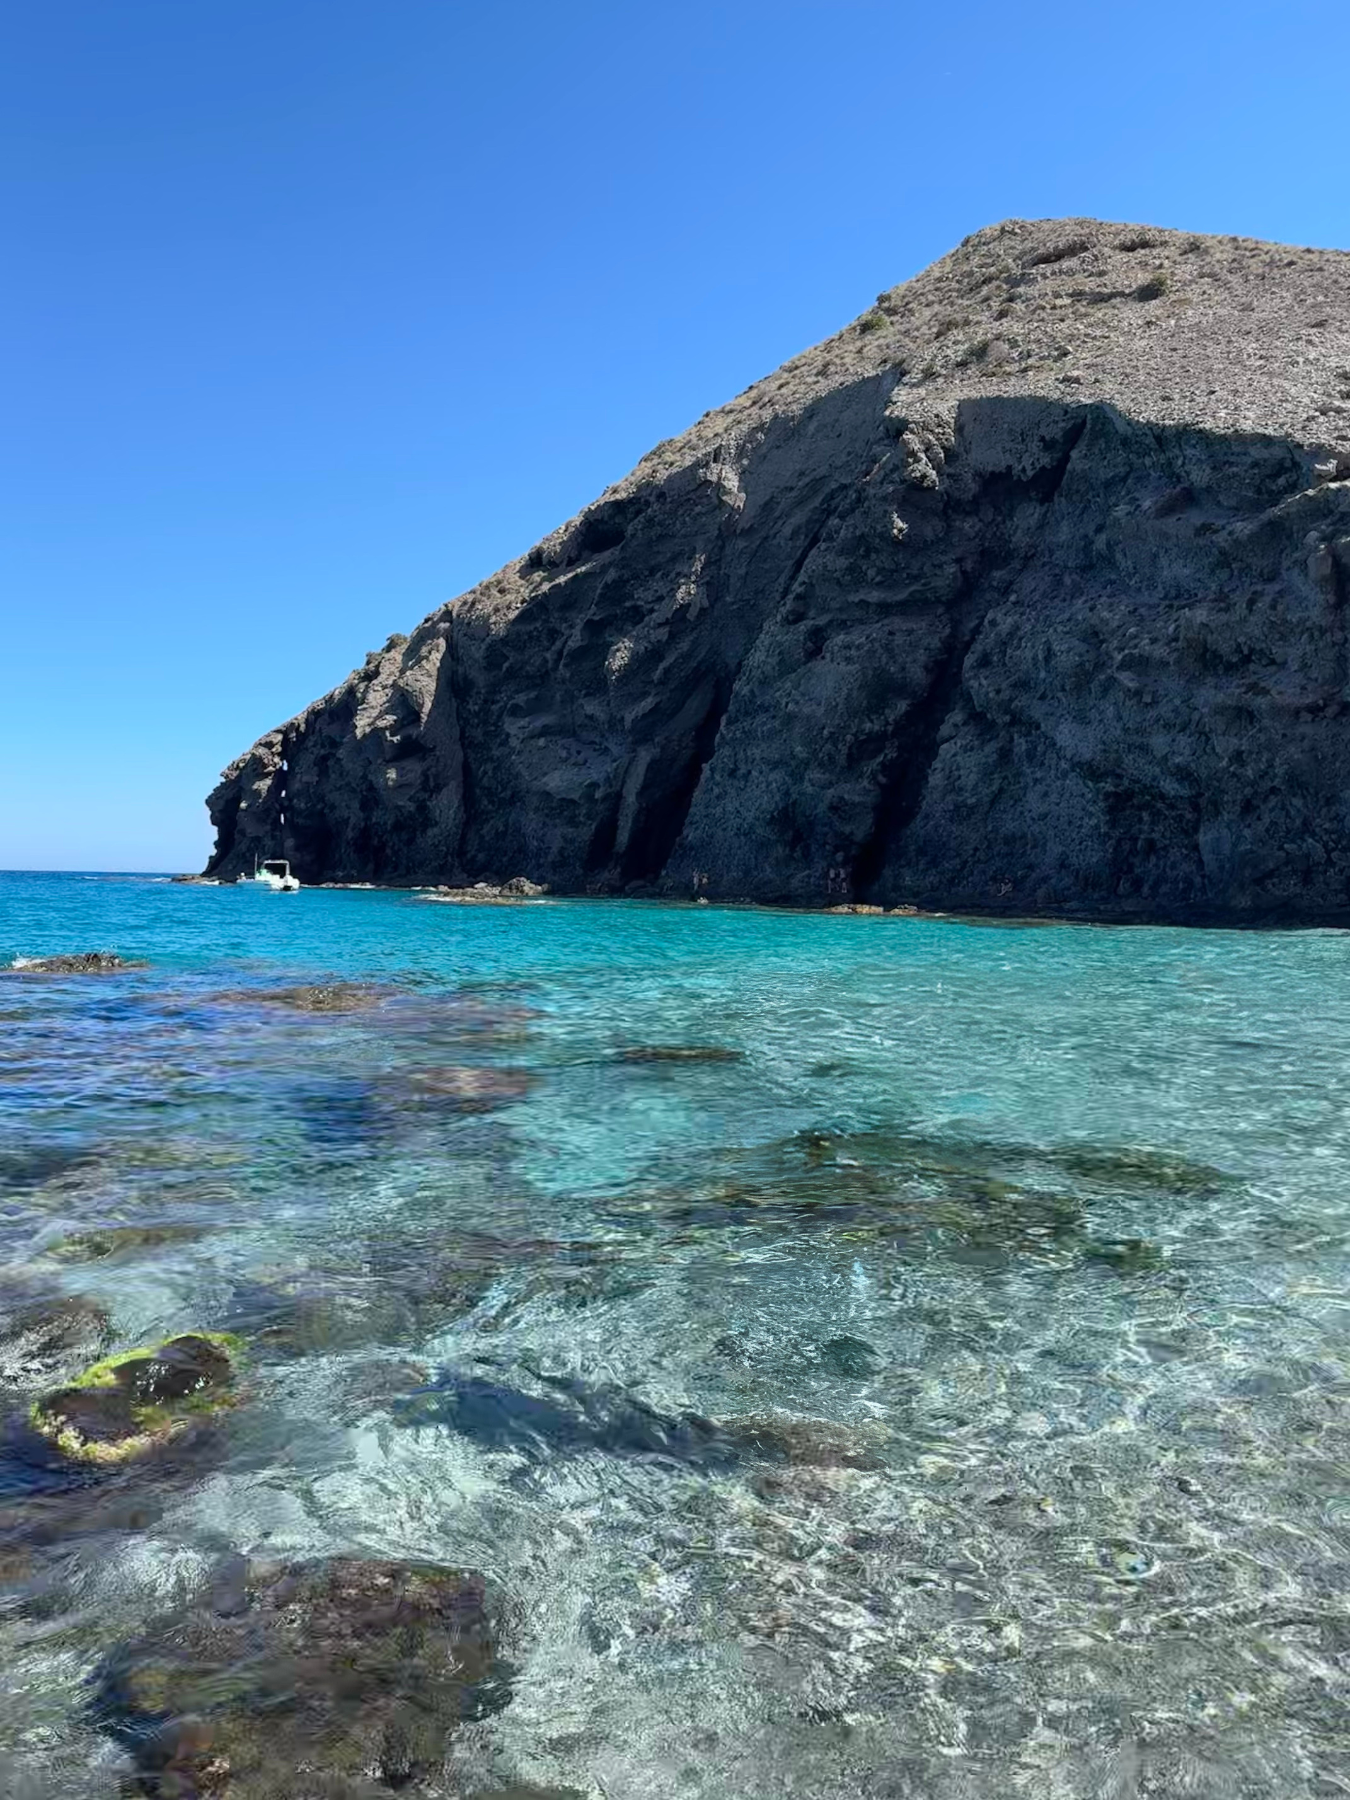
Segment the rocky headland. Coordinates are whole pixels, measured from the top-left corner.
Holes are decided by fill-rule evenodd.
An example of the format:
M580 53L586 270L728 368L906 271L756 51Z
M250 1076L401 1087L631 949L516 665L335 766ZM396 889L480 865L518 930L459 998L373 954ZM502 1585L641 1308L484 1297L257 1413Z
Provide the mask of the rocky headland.
M256 857L285 856L302 880L469 887L524 875L558 893L604 893L1236 923L1346 919L1350 904L1350 254L1080 220L1009 222L981 231L845 328L646 456L631 474L522 558L368 657L360 670L231 764L209 802L218 840L208 874L251 872Z

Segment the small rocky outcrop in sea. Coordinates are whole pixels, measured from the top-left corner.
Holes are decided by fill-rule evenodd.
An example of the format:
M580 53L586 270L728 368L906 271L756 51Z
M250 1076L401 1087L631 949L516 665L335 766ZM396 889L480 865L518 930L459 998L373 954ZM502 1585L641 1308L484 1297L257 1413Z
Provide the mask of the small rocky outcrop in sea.
M502 1708L510 1701L509 1670L499 1654L497 1620L485 1581L474 1573L438 1567L342 1557L308 1564L233 1561L206 1597L152 1625L144 1636L113 1651L100 1674L96 1705L98 1721L133 1757L140 1792L154 1800L295 1800L313 1794L327 1800L366 1800L390 1790L421 1793L423 1781L437 1773L459 1725Z
M30 958L22 957L16 958L10 968L0 972L30 975L102 974L142 968L148 966L144 960L127 959L110 952L92 951Z
M524 877L516 877L499 885L481 882L465 887L438 887L432 891L423 892L422 898L440 903L464 905L488 905L511 904L544 896L549 892L547 884L537 884Z
M120 1464L139 1459L171 1443L233 1403L239 1343L232 1335L219 1333L195 1333L176 1336L157 1345L124 1352L99 1361L67 1385L47 1393L34 1403L29 1416L33 1428L68 1458L95 1465Z

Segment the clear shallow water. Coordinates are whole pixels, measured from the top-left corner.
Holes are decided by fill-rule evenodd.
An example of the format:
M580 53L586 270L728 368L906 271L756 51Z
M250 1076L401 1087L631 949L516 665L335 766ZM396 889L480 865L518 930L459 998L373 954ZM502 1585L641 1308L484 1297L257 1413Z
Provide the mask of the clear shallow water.
M238 1328L251 1342L247 1398L200 1461L142 1481L142 1517L86 1520L32 1549L33 1500L13 1477L0 1553L0 1793L114 1795L127 1764L90 1718L90 1679L107 1647L196 1590L227 1555L408 1557L481 1570L504 1598L512 1703L458 1732L439 1793L472 1795L524 1781L615 1799L872 1796L1327 1796L1347 1793L1350 1137L1350 937L995 926L580 902L471 910L380 892L258 894L137 879L0 876L0 958L98 947L151 959L149 969L103 978L0 978L0 1236L11 1291L91 1295L110 1309L119 1346L195 1328ZM314 1015L265 1000L280 988L333 980L374 984L370 1005ZM626 1061L626 1051L716 1045L740 1061ZM190 1228L190 1235L140 1246L86 1235L126 1226Z

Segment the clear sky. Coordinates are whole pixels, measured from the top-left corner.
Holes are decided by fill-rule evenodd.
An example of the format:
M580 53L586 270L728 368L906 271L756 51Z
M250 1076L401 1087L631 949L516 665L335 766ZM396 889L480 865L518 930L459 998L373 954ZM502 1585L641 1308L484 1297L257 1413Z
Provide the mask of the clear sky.
M1069 213L1350 247L1350 9L1324 0L952 0L730 0L702 6L659 0L51 0L10 3L0 33L0 193L5 251L0 468L0 867L199 868L211 841L201 801L226 761L344 676L368 650L523 550L629 468L645 450L861 311L874 296L993 220Z

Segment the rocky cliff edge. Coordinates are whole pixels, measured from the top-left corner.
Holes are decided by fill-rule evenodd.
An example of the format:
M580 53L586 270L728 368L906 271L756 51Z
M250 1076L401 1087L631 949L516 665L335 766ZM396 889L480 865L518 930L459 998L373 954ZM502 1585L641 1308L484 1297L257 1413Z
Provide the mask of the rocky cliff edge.
M980 232L845 328L647 456L628 477L519 560L371 655L354 675L232 763L208 802L218 838L208 873L227 877L284 854L305 882L464 883L525 875L563 892L700 895L804 904L840 902L1236 923L1350 918L1350 255L1078 220L1005 223Z

